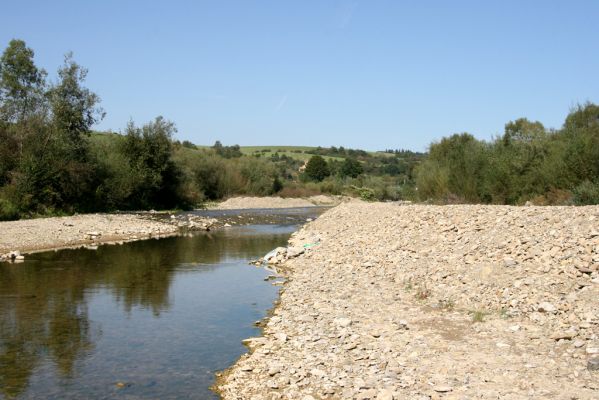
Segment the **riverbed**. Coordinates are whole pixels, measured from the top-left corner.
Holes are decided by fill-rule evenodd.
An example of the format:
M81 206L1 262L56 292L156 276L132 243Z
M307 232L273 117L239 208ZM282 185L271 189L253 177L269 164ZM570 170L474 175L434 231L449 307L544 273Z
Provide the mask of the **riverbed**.
M274 247L285 245L290 234L307 218L314 217L314 210L292 212L287 217L284 210L279 212L274 224L251 223L252 215L243 218L250 225L235 225L212 232L196 232L183 236L141 241L89 249L72 249L31 254L23 264L0 263L0 398L49 398L53 399L84 398L186 398L205 399L218 398L209 388L214 382L215 373L230 366L246 350L240 342L245 338L261 334L254 323L263 318L278 296L278 286L273 286L269 270L248 265L248 261L260 257Z

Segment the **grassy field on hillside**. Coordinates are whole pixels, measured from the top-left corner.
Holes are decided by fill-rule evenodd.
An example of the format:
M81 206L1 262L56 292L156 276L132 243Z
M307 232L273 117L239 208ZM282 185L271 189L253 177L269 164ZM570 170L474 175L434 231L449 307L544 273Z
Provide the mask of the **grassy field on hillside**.
M317 147L313 146L241 146L240 149L243 154L250 155L258 153L268 156L277 153L281 156L284 155L291 158L305 161L309 160L312 155L310 152L316 151ZM338 156L323 155L323 158L328 161L331 160L338 160L342 161L346 157ZM372 156L392 156L394 155L381 152L366 152Z
M242 153L246 154L250 154L258 151L269 150L273 152L277 152L281 153L283 152L287 152L302 151L300 152L315 150L317 147L305 146L278 146L272 145L274 146L241 146Z

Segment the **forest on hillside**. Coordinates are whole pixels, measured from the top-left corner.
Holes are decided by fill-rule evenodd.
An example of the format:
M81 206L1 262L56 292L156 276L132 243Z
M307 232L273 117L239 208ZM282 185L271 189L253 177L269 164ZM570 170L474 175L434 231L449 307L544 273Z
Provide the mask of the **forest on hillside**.
M453 135L431 145L427 154L397 149L376 152L338 147L243 148L237 145L226 146L219 142L209 147L175 139L176 124L160 116L140 125L132 121L120 133L92 131L93 127L104 118L99 96L84 85L88 71L74 61L72 54L67 54L54 79L50 80L46 71L36 66L33 51L24 41L15 39L10 42L0 58L0 220L39 216L101 211L159 209L187 209L202 206L205 202L242 194L247 195L296 197L325 193L360 197L365 200L409 200L445 203L469 202L501 204L522 204L529 201L539 204L599 204L599 106L588 103L573 109L560 130L548 130L540 123L522 119L507 123L504 134L489 143L466 133Z

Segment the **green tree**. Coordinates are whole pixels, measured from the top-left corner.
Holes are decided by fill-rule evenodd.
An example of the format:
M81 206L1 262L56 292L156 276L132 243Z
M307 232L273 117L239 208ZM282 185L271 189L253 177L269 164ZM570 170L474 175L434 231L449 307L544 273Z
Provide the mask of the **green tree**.
M599 184L599 105L588 103L574 108L567 117L562 131L563 136L561 139L565 142L564 161L569 172L569 181L571 185L576 185L588 180Z
M72 149L73 156L79 160L84 160L87 152L87 143L85 138L89 133L92 126L103 119L105 114L99 106L100 98L83 85L87 75L88 71L73 60L72 53L68 53L64 58L64 65L58 70L59 82L48 91L53 121L56 130L64 135Z
M542 166L548 154L548 142L550 137L544 126L538 121L532 122L525 118L520 118L505 125L504 135L496 140L491 146L487 159L490 165L486 173L485 189L488 194L489 199L495 203L501 203L514 204L525 200L535 195L544 193L549 189L550 183L547 176L543 174Z
M346 158L343 163L340 170L340 175L343 177L347 177L356 178L363 173L363 169L362 165L358 160L351 158Z
M0 58L0 119L7 122L21 122L37 112L44 105L44 97L46 72L36 67L33 60L34 51L26 46L26 42L16 39L12 39Z
M305 173L308 178L315 181L320 182L325 178L330 175L330 171L326 161L325 162L324 158L318 155L313 155L309 160L306 166Z
M153 121L144 125L140 129L132 122L128 123L123 149L125 155L128 159L131 172L134 178L134 184L127 202L130 207L147 209L152 207L163 208L173 208L184 202L180 197L178 190L181 178L180 171L172 159L172 145L171 138L176 129L173 123L160 116Z
M485 171L488 164L485 144L467 133L453 135L448 138L443 138L440 142L431 144L429 152L429 156L425 162L419 165L417 173L417 183L421 196L431 195L438 199L449 200L449 197L457 197L456 201L479 202L483 196L481 189Z

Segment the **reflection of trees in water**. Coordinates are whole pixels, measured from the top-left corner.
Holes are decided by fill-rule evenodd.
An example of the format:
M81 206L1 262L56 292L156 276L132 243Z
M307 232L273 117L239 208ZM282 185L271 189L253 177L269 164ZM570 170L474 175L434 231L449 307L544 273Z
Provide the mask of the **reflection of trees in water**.
M285 241L288 235L259 234L255 235L242 234L233 229L212 234L201 234L188 237L136 242L120 246L102 246L97 251L77 250L41 253L27 257L32 262L16 265L0 264L0 394L10 398L23 393L34 370L44 357L49 357L62 377L69 378L75 375L77 361L83 359L94 347L87 310L86 295L92 289L102 288L110 290L116 300L129 313L135 306L151 310L157 316L169 308L169 289L176 270L212 271L221 262L231 259L249 259L260 255Z
M47 353L54 361L61 376L68 377L72 375L74 365L84 350L93 348L89 333L89 323L85 306L83 290L85 285L77 282L71 274L62 274L63 280L48 279L48 274L27 267L5 265L0 267L0 392L8 397L16 396L25 390L33 370L39 363L39 359Z

